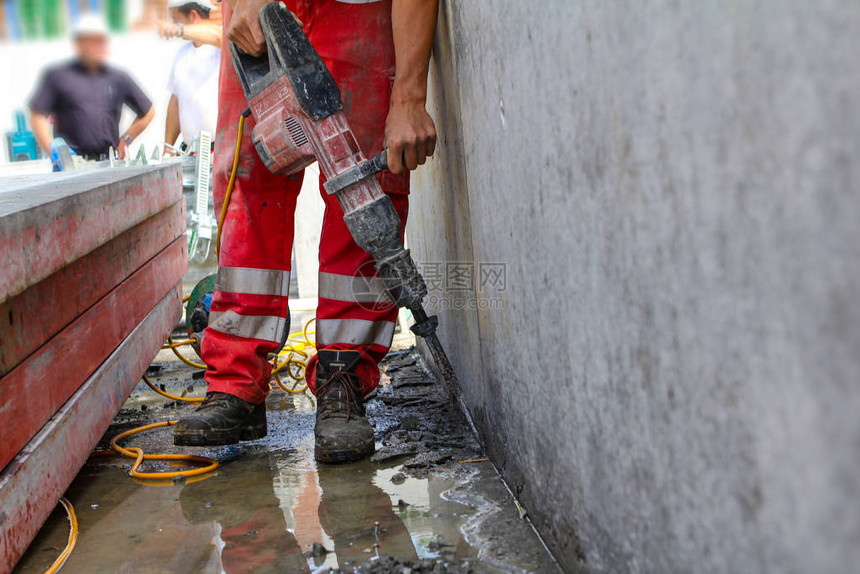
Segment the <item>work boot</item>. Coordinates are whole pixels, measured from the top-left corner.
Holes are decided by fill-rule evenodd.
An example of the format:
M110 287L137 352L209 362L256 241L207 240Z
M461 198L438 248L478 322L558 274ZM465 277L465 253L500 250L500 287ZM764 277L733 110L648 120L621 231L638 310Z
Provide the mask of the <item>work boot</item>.
M317 381L316 387L317 407L315 434L315 457L317 461L325 463L337 463L361 460L371 455L375 449L373 429L366 418L361 393L361 380L355 372L360 356L359 351L329 351L323 350L318 352Z
M233 444L243 441L260 439L266 436L267 429L265 403L258 405L254 405L232 395L216 392L208 392L204 401L192 414L182 419L175 425L174 436L174 444L178 446L217 446Z

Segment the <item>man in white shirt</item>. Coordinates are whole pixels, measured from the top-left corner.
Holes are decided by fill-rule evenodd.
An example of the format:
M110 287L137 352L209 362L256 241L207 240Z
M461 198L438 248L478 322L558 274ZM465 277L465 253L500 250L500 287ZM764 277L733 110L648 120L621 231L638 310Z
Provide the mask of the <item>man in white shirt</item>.
M181 133L183 142L189 143L203 130L214 134L217 120L218 82L221 52L220 48L221 34L220 25L210 21L210 14L215 7L205 0L170 0L168 6L172 22L159 25L162 37L177 37L189 40L178 52L174 60L168 83L171 96L168 107L164 141L173 146Z

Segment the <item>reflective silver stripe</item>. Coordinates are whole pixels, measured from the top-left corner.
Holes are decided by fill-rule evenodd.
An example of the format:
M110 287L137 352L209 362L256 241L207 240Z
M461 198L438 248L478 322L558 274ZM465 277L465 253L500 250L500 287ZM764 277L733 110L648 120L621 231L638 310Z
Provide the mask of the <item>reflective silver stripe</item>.
M324 272L320 272L318 289L319 297L346 302L369 303L394 303L386 289L381 277L367 277L342 275Z
M211 312L209 319L209 327L221 333L251 339L256 339L280 343L288 324L286 319L275 316L263 316L241 315L233 311L229 310L222 312Z
M372 321L357 319L324 319L317 321L316 332L318 343L328 345L338 343L354 345L370 345L374 344L386 347L390 346L394 335L395 323L387 321Z
M218 268L215 290L222 292L257 295L289 296L290 271L286 271L223 266Z

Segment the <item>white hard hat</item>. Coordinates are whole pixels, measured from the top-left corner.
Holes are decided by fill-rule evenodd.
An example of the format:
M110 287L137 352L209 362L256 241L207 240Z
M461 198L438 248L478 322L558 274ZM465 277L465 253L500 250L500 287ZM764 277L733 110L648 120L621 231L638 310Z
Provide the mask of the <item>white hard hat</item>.
M179 8L191 4L196 4L202 8L210 11L214 9L214 5L206 0L168 0L167 8L169 9Z
M86 36L108 36L108 28L105 20L100 14L94 13L85 13L79 17L73 26L72 33L73 37Z

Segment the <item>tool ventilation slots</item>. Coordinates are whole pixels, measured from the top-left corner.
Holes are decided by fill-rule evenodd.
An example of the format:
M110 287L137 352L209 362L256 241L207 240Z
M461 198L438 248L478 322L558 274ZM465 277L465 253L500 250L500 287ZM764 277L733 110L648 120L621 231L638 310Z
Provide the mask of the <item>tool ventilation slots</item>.
M291 116L286 119L284 123L292 140L296 147L300 147L308 143L308 139L297 119Z

